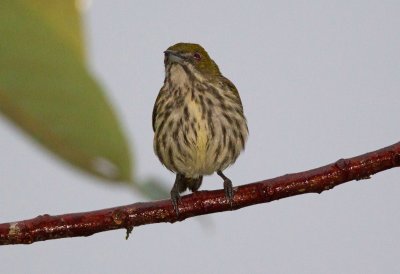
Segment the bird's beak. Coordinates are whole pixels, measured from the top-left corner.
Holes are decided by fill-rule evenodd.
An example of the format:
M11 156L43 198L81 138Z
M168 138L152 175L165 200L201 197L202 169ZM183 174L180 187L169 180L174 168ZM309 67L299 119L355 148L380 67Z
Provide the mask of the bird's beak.
M184 62L186 58L181 54L175 51L171 50L166 50L165 52L164 50L165 58L169 61L171 62L182 63Z

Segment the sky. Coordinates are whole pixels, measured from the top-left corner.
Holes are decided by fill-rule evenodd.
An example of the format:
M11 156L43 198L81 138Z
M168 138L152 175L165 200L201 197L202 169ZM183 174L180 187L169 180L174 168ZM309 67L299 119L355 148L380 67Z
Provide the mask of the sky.
M201 43L219 66L222 73L234 83L240 92L250 132L246 150L226 173L235 186L322 166L342 158L355 156L399 142L400 62L400 1L122 1L95 0L83 14L89 67L106 92L124 126L135 161L134 170L139 178L157 177L171 188L175 176L162 166L154 154L152 144L151 114L154 102L164 78L163 51L177 42ZM307 194L229 212L189 219L179 223L149 225L135 228L127 241L123 230L100 233L86 238L74 238L40 242L27 246L5 246L0 248L2 271L6 273L219 273L268 273L400 273L398 251L400 247L399 170L393 169L378 174L367 180L347 183L321 194ZM0 223L30 218L46 213L51 215L94 210L147 200L127 187L107 184L69 167L44 150L4 118L0 116L0 169L2 190L0 194ZM205 178L201 189L222 189L222 180L214 175Z

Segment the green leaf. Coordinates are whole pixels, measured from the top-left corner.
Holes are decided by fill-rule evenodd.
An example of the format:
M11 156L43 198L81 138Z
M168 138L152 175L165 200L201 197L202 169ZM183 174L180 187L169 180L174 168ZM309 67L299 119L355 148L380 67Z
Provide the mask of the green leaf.
M75 6L75 1L59 0L46 1L20 0L0 0L0 111L39 142L62 158L90 173L112 181L130 181L132 167L128 145L116 116L102 90L87 70L84 57L81 29L81 18Z

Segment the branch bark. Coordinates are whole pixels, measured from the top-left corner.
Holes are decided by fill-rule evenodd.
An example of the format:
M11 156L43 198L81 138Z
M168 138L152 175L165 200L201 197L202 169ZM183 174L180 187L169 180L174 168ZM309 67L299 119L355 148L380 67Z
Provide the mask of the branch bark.
M183 197L179 206L179 216L176 215L170 200L166 200L134 204L95 211L51 216L47 214L28 220L0 224L0 245L15 244L30 244L34 242L69 237L87 236L104 231L125 228L128 235L133 227L153 223L181 221L191 217L218 212L233 210L248 206L272 201L284 198L307 193L320 193L343 183L355 180L367 179L374 174L391 168L400 166L400 142L385 148L348 159L341 159L331 164L307 171L287 175L240 186L234 188L234 196L232 208L226 198L223 190L207 191L200 191Z

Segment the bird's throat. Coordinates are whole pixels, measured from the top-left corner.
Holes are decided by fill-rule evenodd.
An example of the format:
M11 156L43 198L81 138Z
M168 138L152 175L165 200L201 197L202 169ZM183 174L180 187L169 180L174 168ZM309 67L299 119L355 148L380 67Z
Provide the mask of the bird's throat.
M167 77L173 86L180 87L188 86L190 82L189 76L185 70L182 65L174 63L170 65L167 69Z

